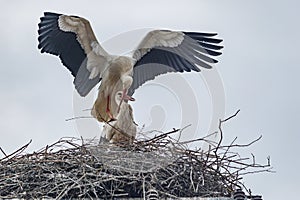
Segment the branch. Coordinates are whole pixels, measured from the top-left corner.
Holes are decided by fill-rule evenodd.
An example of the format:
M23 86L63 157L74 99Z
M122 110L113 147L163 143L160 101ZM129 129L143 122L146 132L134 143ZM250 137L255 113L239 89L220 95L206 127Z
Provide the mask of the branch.
M14 152L8 155L1 159L0 158L0 162L11 157L13 158L13 156L15 156L23 152L29 145L32 141L31 139L29 142Z

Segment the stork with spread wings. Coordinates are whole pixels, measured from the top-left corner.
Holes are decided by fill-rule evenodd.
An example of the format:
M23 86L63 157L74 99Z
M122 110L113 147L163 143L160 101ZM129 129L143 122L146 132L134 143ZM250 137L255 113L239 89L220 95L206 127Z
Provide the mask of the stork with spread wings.
M92 111L92 115L100 121L108 121L114 118L117 114L122 100L118 106L114 99L116 93L121 90L123 93L122 101L124 99L135 100L131 97L136 89L149 80L153 80L157 76L169 72L187 72L194 71L199 72L201 68L212 68L213 64L219 62L212 57L221 55L220 50L224 47L219 45L223 40L216 38L217 33L186 32L166 30L158 30L150 31L142 40L133 53L131 57L124 56L112 55L105 51L97 40L88 20L77 16L71 16L49 12L45 12L39 24L38 37L39 42L38 47L42 53L46 52L58 56L61 60L63 65L67 67L75 78L73 82L78 93L82 96L86 96L95 85L101 81L98 96Z

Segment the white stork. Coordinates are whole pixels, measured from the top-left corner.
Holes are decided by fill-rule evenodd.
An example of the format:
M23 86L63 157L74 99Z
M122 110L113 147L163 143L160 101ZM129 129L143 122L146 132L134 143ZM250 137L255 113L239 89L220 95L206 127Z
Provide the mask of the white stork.
M110 143L132 144L136 136L137 128L137 126L135 122L134 123L132 107L127 103L121 103L122 100L129 100L128 97L123 97L123 93L122 91L118 91L115 96L115 100L116 104L121 105L120 110L116 117L117 119L118 120L112 122L109 124L105 124L103 130L103 134Z
M71 16L49 12L45 12L39 24L38 37L39 42L38 47L42 53L45 52L59 56L62 62L71 72L75 78L73 82L78 93L82 96L86 96L95 85L101 81L98 97L95 103L91 114L100 121L107 121L114 118L118 110L118 106L112 98L119 90L123 90L123 99L135 100L130 97L137 88L147 81L153 79L157 76L169 72L200 71L200 68L212 68L212 64L218 61L211 57L221 55L220 50L224 47L219 45L223 40L214 37L216 33L187 32L164 30L158 30L150 31L142 40L133 53L131 57L112 55L105 51L98 42L89 23L86 19L76 16Z

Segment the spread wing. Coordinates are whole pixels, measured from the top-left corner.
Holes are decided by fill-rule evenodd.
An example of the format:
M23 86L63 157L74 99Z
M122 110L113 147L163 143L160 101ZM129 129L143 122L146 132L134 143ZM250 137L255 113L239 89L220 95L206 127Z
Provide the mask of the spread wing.
M74 83L76 89L81 96L86 96L89 92L101 79L103 72L108 65L109 60L113 58L99 44L88 21L83 18L75 16L70 16L49 12L45 12L43 17L40 18L38 33L39 34L38 41L39 42L38 47L42 53L46 52L58 56L62 60L63 65L67 67L75 78Z
M133 83L127 94L132 95L137 88L149 80L153 80L157 76L169 72L181 72L188 71L186 72L194 71L199 72L201 67L209 69L212 68L213 64L218 62L214 57L223 54L219 51L224 47L219 45L222 41L222 39L215 38L216 34L217 33L184 32L164 30L155 30L148 33L137 47L133 54L133 58L137 60L134 66L133 73Z

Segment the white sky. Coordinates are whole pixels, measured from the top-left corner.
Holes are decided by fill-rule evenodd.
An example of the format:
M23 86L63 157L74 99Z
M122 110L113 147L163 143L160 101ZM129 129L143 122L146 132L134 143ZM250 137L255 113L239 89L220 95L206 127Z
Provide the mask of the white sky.
M247 3L235 0L221 1L212 0L208 1L131 1L90 1L86 4L82 1L39 1L7 1L1 0L0 24L1 22L0 43L1 66L0 71L1 108L0 117L0 132L1 136L0 145L7 153L14 151L22 145L33 139L30 150L36 150L65 136L77 136L78 132L74 128L74 122L68 122L64 120L73 116L73 88L71 75L61 64L58 58L48 55L41 55L37 49L37 24L44 11L52 11L83 16L91 21L94 30L99 40L103 41L123 32L150 27L181 30L218 32L220 37L224 39L224 54L218 58L220 62L217 66L223 80L226 96L226 116L233 114L237 109L241 109L240 115L224 126L225 142L229 142L237 135L239 143L247 143L260 135L264 135L260 142L240 153L249 157L251 152L256 154L257 162L266 162L266 157L270 155L275 174L266 174L250 175L245 178L246 184L257 194L263 194L264 199L286 199L298 196L300 162L297 157L300 138L298 121L300 117L300 110L299 77L300 72L298 55L300 43L299 12L300 3L296 1L248 1ZM140 90L136 95L142 95L144 90ZM175 119L172 123L176 123L179 119ZM201 105L206 105L204 100ZM141 116L137 112L136 117Z

